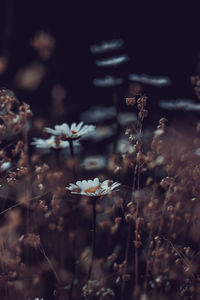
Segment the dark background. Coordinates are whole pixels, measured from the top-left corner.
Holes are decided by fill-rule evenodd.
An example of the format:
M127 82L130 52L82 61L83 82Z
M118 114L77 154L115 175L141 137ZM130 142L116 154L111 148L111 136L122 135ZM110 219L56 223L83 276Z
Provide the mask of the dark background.
M0 85L13 89L13 76L19 68L36 59L36 53L30 46L30 40L39 30L45 30L53 35L56 39L56 47L53 55L48 63L49 72L45 81L38 91L32 92L16 91L20 97L33 105L33 111L42 116L48 116L48 107L51 100L50 87L55 83L61 83L67 90L66 105L76 107L75 114L93 104L111 104L110 100L111 92L107 89L94 88L91 81L96 77L102 77L107 74L111 74L112 70L96 68L95 57L90 52L90 45L105 40L120 38L124 40L125 46L121 53L127 53L131 60L119 70L117 75L122 75L125 79L125 84L121 96L125 95L128 85L127 74L132 73L145 73L151 75L169 75L173 83L167 94L159 96L171 98L195 98L190 83L190 75L195 73L198 60L198 52L200 48L199 17L198 6L179 4L168 6L165 1L160 4L139 1L121 2L120 3L97 1L26 1L0 0L0 54L9 56L9 66L7 71L0 79Z

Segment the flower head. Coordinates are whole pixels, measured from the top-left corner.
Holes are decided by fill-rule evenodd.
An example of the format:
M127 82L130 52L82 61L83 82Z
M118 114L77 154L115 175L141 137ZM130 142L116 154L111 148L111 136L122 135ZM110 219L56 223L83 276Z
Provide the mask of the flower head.
M51 136L50 138L46 139L37 138L33 138L33 142L31 144L35 146L37 148L44 149L48 149L52 148L56 149L69 147L69 142L67 141L63 141L58 139L57 140L55 136Z
M109 193L121 184L112 181L110 180L106 180L101 183L98 178L93 179L95 180L89 180L77 181L76 184L74 184L70 183L69 187L66 188L72 192L70 193L84 195L89 197L100 196L105 195Z
M123 83L123 79L120 77L116 78L112 76L108 75L107 75L103 78L96 78L93 80L93 84L98 87L110 87L120 85Z
M4 171L8 170L11 166L11 162L9 161L3 162L5 161L0 161L0 171Z
M104 121L106 119L110 119L114 118L115 114L115 109L113 106L109 107L101 106L92 106L86 111L81 114L81 118L84 122L86 120L89 122L94 122L96 123Z
M178 99L176 100L170 100L172 101L164 100L160 100L159 102L159 106L164 109L171 110L175 110L192 111L200 111L200 104L197 104L192 101L194 100L186 99Z
M92 45L90 48L91 52L94 54L102 53L110 51L117 50L123 47L124 43L123 40L119 39L115 39L113 40L107 41L103 41L99 44Z
M103 156L97 155L95 156L89 156L84 159L82 165L81 163L81 167L88 171L92 170L96 170L106 168L107 164L106 158Z
M118 115L118 122L119 122L121 126L123 126L127 125L127 123L136 121L137 119L137 117L135 113L129 112L120 112Z
M107 126L109 125L100 125L96 127L96 131L91 133L90 135L89 133L89 136L93 141L98 142L99 142L105 139L110 138L114 135L115 135L116 131L116 129L113 125Z
M47 59L50 57L54 50L55 44L55 38L47 32L41 31L37 33L31 41L31 46L38 52L39 56L43 59Z
M121 54L123 55L115 56L110 58L98 60L96 61L96 65L100 67L117 67L117 66L126 62L130 59L129 58L127 54Z
M144 74L131 74L127 77L129 77L129 80L142 83L145 84L158 87L169 86L171 83L171 79L167 76L151 76Z
M46 73L46 69L44 65L38 62L34 62L20 69L19 70L16 74L14 78L14 82L16 86L22 89L27 90L33 91L37 89L41 83L44 78Z
M195 150L195 154L198 156L200 156L200 148L198 148Z
M55 129L47 128L45 128L45 131L54 135L59 136L63 136L67 139L77 139L82 137L88 134L89 133L94 132L95 128L95 126L93 125L85 125L83 124L85 123L81 122L77 124L76 123L72 123L70 127L67 123L63 123L62 125L57 125L56 124Z

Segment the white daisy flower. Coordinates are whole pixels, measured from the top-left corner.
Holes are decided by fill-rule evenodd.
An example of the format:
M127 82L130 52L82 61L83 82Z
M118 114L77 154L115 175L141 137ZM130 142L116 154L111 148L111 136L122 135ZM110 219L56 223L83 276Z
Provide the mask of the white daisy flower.
M85 125L83 124L85 123L81 122L77 124L76 123L72 123L70 127L67 123L63 123L62 125L57 125L56 124L55 129L47 128L45 128L45 131L54 135L60 136L64 135L66 138L67 139L76 139L89 135L87 134L95 131L95 126L93 125Z
M96 179L90 180L77 181L76 184L74 184L70 183L69 187L66 188L72 192L70 193L84 195L90 197L106 195L119 186L120 186L120 183L114 182L110 180L106 180L101 183L99 180L99 178L94 178Z
M99 142L105 139L112 137L116 132L116 128L114 126L110 125L111 126L104 125L100 125L96 127L96 129L95 134L93 131L89 136L93 141L98 142Z
M133 153L134 152L134 148L127 139L123 138L119 140L117 144L117 151L122 154L128 153L129 154Z
M23 68L18 71L14 78L14 82L16 86L22 89L27 90L33 91L37 89L41 83L44 78L46 73L46 69L44 65L38 62L34 62L29 65Z
M186 99L178 99L176 100L169 100L171 101L164 100L160 100L159 102L159 106L164 109L171 110L175 110L192 111L200 111L200 104L197 104L192 101L194 100Z
M171 84L171 79L167 76L151 76L144 74L131 74L127 77L132 81L135 81L146 84L159 87L168 86Z
M107 41L103 41L99 44L92 45L90 48L91 52L94 54L102 53L110 51L117 50L123 47L124 43L123 40L119 39L115 39L113 40Z
M117 66L126 62L130 59L129 58L127 54L121 54L123 55L115 56L110 58L98 60L96 61L96 65L100 67L117 67Z
M129 112L122 112L118 114L118 122L119 122L121 126L123 126L127 125L127 123L136 121L137 119L137 117L135 113Z
M81 114L81 119L84 121L93 122L97 123L105 120L106 119L111 119L115 117L115 107L113 106L109 107L101 106L92 106L86 111Z
M0 161L0 171L4 171L8 170L11 166L11 162L9 161L6 162Z
M49 148L57 149L69 147L69 143L68 141L64 141L60 140L57 141L55 136L51 136L50 138L46 139L37 138L33 138L33 142L30 144L33 145L37 148L42 149L51 149Z
M38 298L34 298L34 300L44 300L44 298L40 298L36 297ZM29 297L28 300L31 300Z
M96 155L97 156L89 156L84 159L82 165L81 163L81 167L85 169L86 170L90 171L95 170L106 168L107 164L107 161L105 157L104 156L100 156Z
M110 87L120 85L123 83L123 79L121 77L117 78L116 78L112 76L108 75L103 78L96 78L93 80L93 84L98 87Z
M200 156L200 148L198 148L195 150L195 154L198 156Z

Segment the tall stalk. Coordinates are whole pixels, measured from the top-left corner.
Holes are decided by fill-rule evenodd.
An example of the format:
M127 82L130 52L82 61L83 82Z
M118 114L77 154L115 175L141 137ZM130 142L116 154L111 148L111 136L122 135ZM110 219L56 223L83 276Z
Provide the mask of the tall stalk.
M126 275L127 269L128 260L129 248L130 244L131 232L131 220L129 220L128 233L126 245L125 255L124 266L124 270L123 274ZM123 277L122 279L121 294L121 298L119 299L123 300L124 298L125 283L125 279Z
M77 206L77 202L75 205L75 233L73 238L72 249L72 250L74 254L74 261L72 273L71 285L70 286L69 299L71 300L73 299L73 295L74 283L76 275L76 257L77 239L77 220L76 216L78 207ZM77 173L75 165L75 157L73 144L73 140L71 139L69 140L70 152L71 156L73 165L72 166L74 180L77 181Z
M92 272L94 262L96 247L96 201L97 201L95 197L92 199L93 215L93 225L92 234L93 232L92 237L92 258L89 270L88 276L88 280L90 280Z
M135 259L135 283L134 294L133 292L134 299L138 299L139 291L139 272L138 268L139 264L139 252L138 254L139 245L140 241L138 241L139 227L138 217L139 215L139 200L137 196L136 200L136 204L135 223ZM142 133L143 121L145 116L144 113L145 109L144 109L146 104L144 99L142 97L139 103L139 98L138 101L138 107L139 111L138 115L137 124L138 145L138 149L137 154L141 152L142 146L142 139L141 135ZM133 183L133 190L139 191L140 187L140 177L141 165L140 158L136 163L134 172ZM132 203L133 201L133 195L132 197Z
M71 138L69 141L69 143L71 156L73 164L73 169L72 167L73 171L73 175L76 182L77 180L77 173L75 165L75 158L74 151L73 142Z

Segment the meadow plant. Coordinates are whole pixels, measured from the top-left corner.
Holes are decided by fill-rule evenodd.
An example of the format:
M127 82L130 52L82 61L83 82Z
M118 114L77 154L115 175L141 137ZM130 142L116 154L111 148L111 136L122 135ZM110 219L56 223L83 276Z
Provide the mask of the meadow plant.
M0 213L0 299L44 299L77 300L92 299L96 300L117 299L125 300L132 299L200 299L199 234L200 191L199 187L200 173L199 149L200 145L200 126L198 121L196 128L188 134L169 125L167 118L161 117L157 126L151 134L151 140L145 138L146 121L151 110L150 100L143 94L135 94L125 99L130 114L117 123L120 134L111 134L105 141L105 136L98 137L99 126L111 128L116 121L114 108L107 109L109 122L105 122L101 113L95 112L102 122L97 126L82 123L64 123L51 128L52 124L39 123L27 103L19 101L13 92L5 88L0 90L0 140L1 144L0 157L1 208ZM42 44L40 35L32 42L41 54L38 44ZM77 144L83 146L76 152ZM104 147L107 142L112 147ZM113 153L113 142L116 146ZM46 53L42 58L47 59Z

